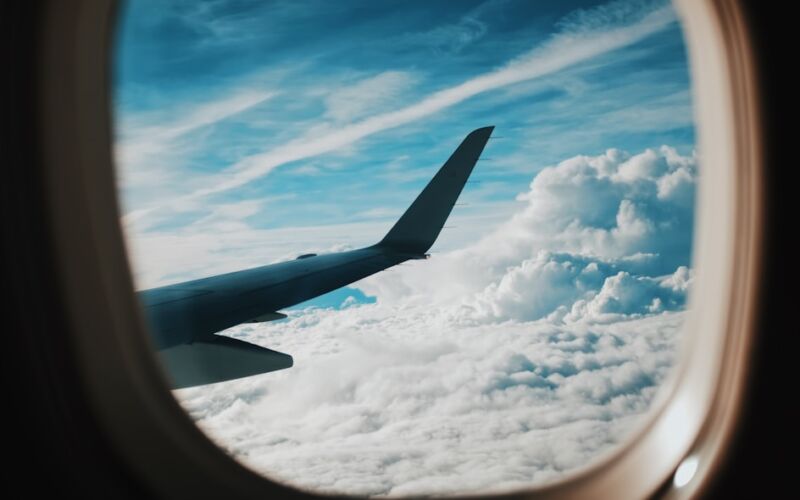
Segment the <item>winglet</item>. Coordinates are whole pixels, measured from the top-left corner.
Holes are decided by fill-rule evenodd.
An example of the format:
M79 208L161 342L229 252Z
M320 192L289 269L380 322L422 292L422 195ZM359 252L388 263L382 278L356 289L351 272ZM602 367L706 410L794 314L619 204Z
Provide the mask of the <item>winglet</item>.
M423 254L433 245L450 213L485 146L494 128L493 126L488 126L473 131L466 137L416 199L380 242L376 245L405 253L416 254Z

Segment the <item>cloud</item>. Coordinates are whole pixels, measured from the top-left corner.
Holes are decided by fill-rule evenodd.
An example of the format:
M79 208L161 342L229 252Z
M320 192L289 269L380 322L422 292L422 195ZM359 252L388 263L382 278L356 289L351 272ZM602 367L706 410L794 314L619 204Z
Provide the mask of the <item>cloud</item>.
M603 287L605 279L623 272L655 279L674 273L680 266L690 266L693 225L693 203L697 168L695 154L682 156L671 147L664 146L632 155L614 148L599 156L576 156L544 169L531 182L528 190L516 198L526 204L508 219L478 241L457 251L439 255L435 259L382 273L361 282L359 286L367 293L388 302L416 300L451 305L459 302L458 314L464 317L530 320L540 318L555 311L556 306L571 307L574 301L582 299L588 301ZM524 314L514 314L514 301L524 308ZM548 285L532 290L531 285L542 280ZM664 185L676 186L669 191Z
M403 315L383 304L352 306L345 311L309 310L281 325L237 328L235 336L295 355L295 366L289 371L176 392L181 402L215 440L249 466L285 483L319 492L364 495L429 495L502 491L554 479L612 449L640 420L673 362L673 344L683 316L675 313L608 325L553 325L546 322L465 327L428 321L437 315L432 311L423 319L419 310Z
M389 230L396 217L396 211L377 207L357 214L358 222L320 225L280 227L265 227L264 222L273 222L270 208L294 197L290 192L285 194L227 203L210 203L192 204L182 207L194 222L184 224L178 227L158 225L160 213L149 212L142 220L135 211L122 219L123 226L128 236L125 240L137 289L145 289L227 272L231 272L294 258L305 253L323 253L363 247L375 243ZM436 244L440 248L458 248L474 240L469 228L499 222L514 208L513 204L483 206L471 213L465 210L452 216L453 223L464 228L463 232L451 231L446 241ZM256 216L253 210L264 208Z
M453 54L458 53L468 46L484 37L488 29L486 25L479 19L483 5L463 17L456 23L442 25L427 31L421 32L406 33L391 39L390 43L405 46L417 46L424 49L430 50L435 53L446 53Z
M516 199L484 196L503 210L482 203L454 214L454 226L426 262L409 262L356 284L351 297L337 296L338 308L291 310L287 321L231 328L225 334L294 355L293 369L174 393L183 405L219 445L256 470L300 488L323 492L372 495L445 494L502 491L557 479L612 450L639 425L671 367L693 277L690 266L697 158L666 147L629 152L613 149L594 156L576 156L544 168ZM331 157L310 164L296 161L334 152L349 162L358 141L387 130L416 123L467 123L510 104L518 108L516 119L500 112L515 139L514 172L537 172L542 165L574 153L545 143L583 144L587 151L619 135L647 137L625 143L629 148L661 143L665 129L691 126L690 107L680 68L639 66L635 78L618 72L648 54L663 63L664 52L646 48L617 51L656 33L676 33L674 13L660 3L617 2L566 17L556 33L512 60L518 45L503 43L504 64L487 70L477 62L497 47L496 26L476 11L452 24L408 36L404 41L469 63L469 71L429 71L391 59L367 70L325 65L318 55L306 61L301 50L283 58L276 47L274 63L312 66L257 78L270 87L285 83L286 94L240 119L230 120L276 95L269 91L229 90L222 99L197 101L191 113L184 106L121 120L118 157L131 211L123 218L140 289L292 258L301 253L332 251L374 242L392 223L384 219L393 201L387 196L355 212L360 223L272 229L284 212L275 205L313 177L286 179L267 197L258 179L293 161L294 173L329 174ZM250 36L240 26L260 24L264 18L240 12L228 17L203 6L189 22L209 42L192 35L191 47L240 50L232 44ZM352 170L402 183L423 182L415 161L380 146L373 150L380 162L396 159L384 169ZM533 113L526 104L541 98L552 105ZM400 154L420 158L406 143ZM512 101L524 93L526 107ZM280 37L262 30L255 37ZM364 305L364 293L378 299ZM224 86L231 79L203 85ZM332 76L320 82L319 71Z
M405 201L391 184L375 184L375 178L404 183L403 191L413 182L426 180L431 174L419 166L429 154L414 148L431 151L431 145L417 142L403 143L400 151L411 158L394 170L383 155L390 145L376 147L374 143L356 144L360 139L348 135L342 143L325 142L321 151L327 155L312 162L300 161L288 166L295 178L277 176L266 182L257 182L240 190L220 192L220 196L190 196L186 194L221 188L258 164L256 156L291 150L302 155L317 155L315 144L373 119L392 115L394 111L414 108L415 102L409 100L408 90L418 94L423 90L442 88L451 85L464 72L448 73L448 78L438 79L435 71L400 71L385 66L373 74L350 70L342 73L326 67L322 69L328 76L323 80L309 72L315 83L309 87L297 67L307 65L309 61L298 61L294 70L272 69L256 78L250 73L237 88L225 91L225 97L217 100L197 99L190 103L187 97L197 95L196 88L171 101L176 103L158 112L122 114L117 160L125 210L124 224L142 239L150 241L162 240L164 229L186 234L178 229L208 215L216 204L259 196L254 192L267 190L274 194L283 190L296 191L320 189L323 178L337 168L347 168L348 173L330 181L344 185L365 184L360 193L388 192L377 204L401 210ZM537 51L547 53L546 46L560 40L603 37L616 30L643 23L648 18L662 16L667 25L673 25L671 14L649 7L641 7L601 25L567 28L527 55L534 58L528 66L535 66ZM363 211L339 212L339 198L330 195L337 189L330 189L314 200L320 205L312 210L326 215L324 222L355 222L355 215ZM521 156L501 155L500 162L511 161L516 167L530 169L525 157L535 150L541 151L535 141L560 142L552 140L553 133L544 133L535 138L521 137L514 142ZM317 223L322 220L298 220L304 211L265 206L277 210L261 212L259 228L272 218L271 227ZM507 189L509 184L483 183L471 193L480 195L481 209L490 210L483 202L497 198L495 190ZM475 225L459 223L457 229L449 231L448 238L465 240L476 237ZM682 191L681 177L672 178L675 188L665 180L663 188L665 195L679 196ZM418 124L434 123L446 116L464 114L457 109L428 116L431 120L418 120ZM253 91L257 84L283 89L279 98L271 91ZM487 75L526 63L521 57ZM428 98L444 93L440 90L417 98L416 104L431 102ZM623 102L620 96L603 95L597 99L604 102ZM569 108L586 113L584 102ZM420 129L419 137L432 137L432 131ZM231 80L214 84L219 93ZM361 145L370 154L351 154ZM527 129L540 131L544 128L538 122ZM641 120L625 117L626 122L641 125ZM550 120L560 121L562 117L546 112ZM611 111L602 108L599 113L606 117ZM373 198L363 210L376 206ZM502 150L504 144L498 141L493 148ZM174 248L192 248L187 242ZM251 265L252 261L243 259L240 264ZM595 130L591 120L583 123ZM262 107L260 97L270 102ZM506 58L507 51L495 57ZM445 142L436 139L434 147ZM592 60L579 68L595 64ZM357 93L360 99L347 98ZM464 109L473 113L471 104ZM635 106L639 115L643 106ZM472 212L471 207L458 212ZM288 162L295 156L283 157Z
M365 116L397 100L400 95L411 87L417 79L411 72L389 70L357 81L351 84L330 92L325 98L326 111L325 116L336 122L348 122Z
M228 335L294 355L295 365L291 370L176 392L178 399L209 435L238 459L268 476L300 488L324 493L388 496L499 492L554 480L609 452L637 427L672 365L693 271L689 270L692 214L683 197L664 196L659 187L678 172L688 176L683 188L691 191L696 175L696 159L665 146L633 155L612 149L599 156L577 156L542 170L518 198L524 203L515 214L480 242L382 273L354 285L378 298L374 304L347 304L347 308L291 310L287 322L237 326Z
M210 209L210 215L203 217L208 224L196 222L180 228L153 229L143 232L135 228L136 221L125 223L127 232L137 237L127 237L126 242L137 289L141 290L173 283L260 266L271 263L293 259L297 256L306 253L322 253L340 251L346 246L354 248L353 244L375 243L376 236L386 231L385 224L372 222L284 228L255 228L248 220L249 210L268 205L274 200L262 199L222 205Z
M231 117L274 97L275 93L248 89L231 90L222 98L195 104L192 109L181 112L172 111L170 116L155 112L130 118L118 128L123 134L116 142L114 153L117 161L126 167L118 170L121 174L123 187L136 186L144 182L150 187L153 183L153 176L162 176L175 170L170 168L165 168L165 156L168 160L174 160L175 154L182 146L177 142L185 135Z
M498 281L491 283L460 311L465 317L498 320L514 319L523 321L539 319L548 315L563 305L569 305L584 297L591 296L603 281L603 273L597 261L567 254L554 255L542 250L535 258L525 260L517 266L508 269ZM603 268L611 267L604 264Z
M377 114L321 134L317 131L261 153L246 156L224 171L207 179L207 185L184 197L201 197L237 188L265 175L281 165L315 156L342 148L370 135L419 120L480 94L517 83L542 77L602 54L627 46L664 29L675 22L674 12L667 7L644 6L638 10L623 9L611 24L570 25L570 29L554 35L544 43L495 70L472 78L457 85L437 91L414 103L392 111Z
M175 186L190 186L195 177L187 167L187 158L195 152L198 134L202 135L216 124L223 122L274 97L277 93L244 88L229 90L224 97L196 103L188 109L181 110L159 111L130 115L122 120L118 127L119 135L114 146L114 158L117 165L117 183L125 205L139 207L126 213L123 218L124 225L143 231L176 214L202 211L209 204L186 198L176 199ZM159 200L171 199L168 209Z
M590 318L595 321L611 322L632 317L637 317L669 310L681 310L685 305L687 292L692 279L692 273L687 267L681 266L673 274L663 278L652 278L644 276L638 276L622 271L613 276L606 278L601 289L587 300L579 300L574 302L569 313L565 318L572 320L580 318Z

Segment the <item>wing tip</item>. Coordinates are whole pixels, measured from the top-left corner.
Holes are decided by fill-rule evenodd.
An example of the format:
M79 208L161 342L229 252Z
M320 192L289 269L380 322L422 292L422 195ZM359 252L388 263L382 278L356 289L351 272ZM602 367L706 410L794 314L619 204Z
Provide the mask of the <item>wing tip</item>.
M490 136L493 131L495 127L494 125L488 125L490 126L481 127L474 130L468 134L468 137L479 136L484 136L482 135Z
M396 250L411 254L423 255L434 244L450 213L495 127L485 126L474 130L467 135L448 159L391 229L376 246L390 247Z

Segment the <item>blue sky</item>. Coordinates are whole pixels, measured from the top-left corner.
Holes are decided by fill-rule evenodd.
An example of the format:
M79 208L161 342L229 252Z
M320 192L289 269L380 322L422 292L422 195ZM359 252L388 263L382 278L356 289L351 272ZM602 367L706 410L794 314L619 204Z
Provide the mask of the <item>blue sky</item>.
M217 209L253 230L345 225L339 236L343 245L369 244L370 237L346 226L373 224L376 240L410 202L467 132L492 123L499 139L491 142L461 199L467 205L455 211L451 241L468 241L512 209L513 201L541 168L577 154L598 154L610 147L631 151L668 144L685 153L693 150L694 138L685 49L675 15L661 2L619 2L598 6L591 2L471 1L456 2L264 2L260 1L162 2L138 0L124 4L115 65L115 99L124 213L137 222L136 233L178 231L207 220ZM370 126L370 131L314 148L306 143L416 105L468 82L521 65L530 59L535 64L530 76L494 84L454 103L398 120L398 124ZM570 55L570 43L585 39L590 46L612 45L589 54ZM640 33L619 33L647 22L648 17L656 19ZM258 169L258 162L268 164L261 173L249 172L237 180L237 171ZM192 272L177 273L171 279L192 277ZM444 237L438 248L452 247ZM544 69L537 74L536 57Z
M657 389L670 372L694 275L691 263L697 159L687 58L677 15L665 1L566 2L526 1L179 1L131 0L122 8L115 62L116 158L124 227L137 286L141 289L291 259L302 253L335 251L378 242L467 133L478 127L497 127L457 206L427 260L402 264L311 302L318 307L287 310L287 321L242 325L220 333L293 355L293 369L175 392L187 411L234 456L274 478L315 491L364 495L443 494L496 491L550 481L603 455L641 424Z

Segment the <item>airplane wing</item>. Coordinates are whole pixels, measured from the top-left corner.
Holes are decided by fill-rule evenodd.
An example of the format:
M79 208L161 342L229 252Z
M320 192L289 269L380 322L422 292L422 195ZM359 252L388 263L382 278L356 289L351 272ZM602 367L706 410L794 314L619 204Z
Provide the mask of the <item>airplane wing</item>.
M426 251L433 245L493 131L493 127L484 127L470 133L382 240L373 246L345 252L318 255L306 254L294 260L142 291L138 293L149 321L152 338L175 388L218 382L291 367L293 363L291 356L214 333L242 323L270 321L286 317L277 310L314 298L411 259L427 259Z

